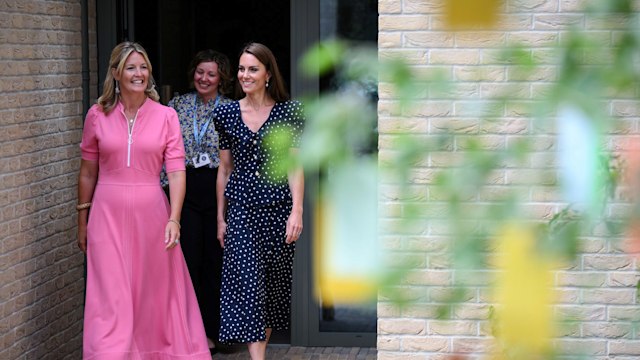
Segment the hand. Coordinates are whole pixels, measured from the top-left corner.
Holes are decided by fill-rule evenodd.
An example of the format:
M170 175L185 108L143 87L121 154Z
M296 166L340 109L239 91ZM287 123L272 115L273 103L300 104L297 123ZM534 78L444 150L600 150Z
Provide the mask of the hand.
M179 244L180 234L180 227L176 222L168 221L165 227L165 250L171 249L175 247Z
M224 248L224 237L226 233L227 223L224 221L218 221L217 224L217 238L220 244L221 248Z
M286 228L286 244L290 244L298 240L300 236L303 229L302 218L302 214L293 210L287 221Z
M85 224L83 225L79 225L78 227L77 240L77 244L81 251L86 254L87 244L87 225Z

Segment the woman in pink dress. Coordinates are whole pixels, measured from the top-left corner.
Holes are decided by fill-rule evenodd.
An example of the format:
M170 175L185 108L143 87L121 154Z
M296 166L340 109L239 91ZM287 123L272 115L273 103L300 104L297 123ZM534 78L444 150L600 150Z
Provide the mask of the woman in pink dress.
M116 46L112 52L102 95L86 115L81 146L82 155L78 189L78 246L87 254L87 278L83 341L83 358L94 360L190 360L211 359L197 301L179 244L181 211L185 190L185 168L184 149L177 115L173 109L160 104L154 87L150 63L146 52L138 43L125 42ZM169 179L170 205L160 185L159 176L164 163Z

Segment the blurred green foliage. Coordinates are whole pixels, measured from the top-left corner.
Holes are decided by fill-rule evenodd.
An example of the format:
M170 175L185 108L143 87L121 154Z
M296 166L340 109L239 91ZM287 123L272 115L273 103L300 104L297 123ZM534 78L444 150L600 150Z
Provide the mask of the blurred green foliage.
M303 71L310 76L321 77L332 73L340 86L316 99L305 99L309 119L301 152L302 163L309 169L329 169L373 154L363 155L361 150L377 135L373 130L376 125L376 104L365 94L380 83L393 87L395 112L400 115L423 99L425 84L443 94L457 85L436 74L429 77L419 75L401 59L378 59L377 50L337 40L320 43L306 54L301 63ZM589 125L599 134L605 134L613 122L602 106L601 100L638 87L640 76L637 60L640 48L640 28L630 0L594 1L586 14L616 22L616 36L611 46L604 46L587 33L578 28L567 29L563 36L564 41L556 47L558 80L546 96L533 99L530 113L535 114L535 122L548 123L555 121L557 108L568 103L588 114ZM522 216L522 195L515 189L492 201L488 211L479 212L469 205L484 191L494 170L526 163L532 147L532 138L543 130L511 143L503 149L488 149L473 135L461 146L464 150L450 168L439 169L432 186L446 203L452 232L452 259L458 268L483 268L488 241L503 222ZM564 259L571 259L578 252L580 236L593 228L595 222L607 221L612 231L620 231L623 218L609 219L601 217L603 206L614 194L621 170L608 150L599 146L596 173L600 196L593 215L592 209L576 208L571 203L540 226L539 250ZM381 174L392 174L401 183L409 185L411 171L431 150L441 149L453 132L426 140L418 134L396 134L393 145L394 157L379 162ZM531 74L541 66L525 46L513 44L503 50L503 60L521 72ZM430 202L418 202L408 205L404 220L420 219ZM498 116L489 112L483 121L495 121ZM507 102L513 100L507 94L497 100ZM533 128L549 129L548 124ZM559 182L547 185L559 187Z
M536 136L545 135L552 137L571 136L580 138L580 134L557 134L555 130L562 109L575 109L586 130L604 137L616 122L601 104L618 96L637 100L640 81L640 22L631 0L591 1L585 16L615 24L616 31L609 44L600 44L598 39L576 26L563 31L562 41L555 49L558 75L549 92L528 102L530 109L524 113L532 114L532 130L517 141L510 141L502 148L489 147L473 135L456 138L456 150L451 145L456 130L430 136L410 131L400 131L385 139L385 157L378 159L378 167L368 176L377 177L400 188L394 199L403 204L399 222L383 226L371 218L371 226L379 228L382 236L392 234L401 236L425 226L425 220L445 221L449 230L446 257L455 271L479 271L488 269L493 240L506 224L532 220L526 210L527 194L518 186L504 186L502 191L492 193L492 177L497 170L527 168ZM377 141L377 90L379 85L392 88L391 115L401 117L411 113L411 109L429 98L429 94L446 98L456 86L440 73L419 74L401 59L379 58L377 49L333 39L319 44L307 52L301 63L302 70L310 77L332 76L338 86L318 97L304 99L308 120L298 159L308 172L318 176L322 187L341 186L330 181L332 169L340 172L358 162L368 162L378 157L377 148L370 152L370 146ZM602 223L610 231L613 239L619 238L630 221L639 215L633 212L610 215L604 212L605 206L615 195L624 165L597 137L590 147L595 149L589 174L564 174L568 179L551 174L547 180L544 171L532 174L531 183L557 189L560 194L573 177L590 176L594 187L584 190L596 193L585 203L572 203L569 198L562 208L545 219L534 221L535 252L542 258L570 263L580 251L580 239ZM380 283L380 295L402 305L410 303L413 295L401 292L405 276L415 264L406 259L394 262L384 273L375 275ZM520 74L533 74L543 66L525 45L511 44L502 51L502 61ZM416 183L413 172L431 152L447 152L452 154L450 166L435 167L429 179ZM451 313L451 305L465 300L467 286L456 277L443 299L439 316L446 317ZM489 107L489 111L479 111L478 119L487 123L500 121L501 115ZM487 103L507 104L515 100L509 93L494 99L485 99ZM357 212L359 204L343 202L345 212ZM428 197L414 195L418 186L428 187ZM368 239L371 246L376 246L380 239ZM345 238L358 238L358 233L349 233Z

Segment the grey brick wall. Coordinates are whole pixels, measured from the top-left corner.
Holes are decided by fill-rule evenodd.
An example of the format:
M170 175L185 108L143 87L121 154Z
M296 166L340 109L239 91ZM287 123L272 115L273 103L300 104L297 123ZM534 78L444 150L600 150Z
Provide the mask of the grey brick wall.
M76 222L76 188L82 120L82 88L81 1L6 0L0 3L0 148L0 359L81 359L83 294L84 290L83 257L75 244ZM96 96L95 6L92 0L90 6L92 89L92 99Z
M398 134L409 133L431 140L447 127L453 129L453 137L444 149L433 152L416 164L411 174L410 194L400 199L398 185L389 181L380 185L381 222L385 228L397 225L407 202L429 202L432 212L425 213L423 222L400 233L385 234L381 239L385 253L397 264L412 263L413 269L401 287L413 301L403 309L381 296L378 305L378 358L382 360L484 359L491 351L488 290L481 278L466 279L468 290L463 304L456 308L450 320L438 320L438 307L454 279L464 276L452 271L444 253L450 229L442 221L438 206L442 202L434 188L434 175L437 170L454 164L467 149L460 146L470 136L478 139L486 149L502 149L511 142L523 136L532 136L534 149L526 167L503 167L493 173L490 191L478 203L490 202L492 196L510 188L522 188L527 195L524 206L531 219L547 220L564 207L559 194L549 185L557 182L554 155L556 139L548 135L535 135L533 120L524 105L537 96L546 93L558 75L552 48L563 39L567 26L575 25L589 32L605 46L611 45L616 37L616 20L590 17L580 11L586 1L542 0L506 0L499 8L504 15L493 30L448 32L444 25L444 2L437 0L379 0L379 56L383 59L399 56L409 62L416 73L423 74L440 71L456 84L454 90L446 96L437 96L425 91L418 105L402 115L394 111L397 99L390 84L381 83L378 111L380 162L388 161L394 154L393 141ZM584 354L591 359L640 359L639 306L636 285L640 279L640 258L630 256L603 231L596 229L592 235L584 239L576 261L556 273L555 281L560 297L555 311L562 316L574 316L579 320L564 327L555 344L561 353ZM620 150L640 143L638 88L630 93L619 94L603 103L603 108L618 119L605 144L611 150ZM497 59L499 48L513 42L523 44L531 56L542 64L534 74L523 75ZM477 106L506 92L518 100L501 106L497 122L490 123L481 121ZM614 203L606 210L610 214L620 211L623 205Z

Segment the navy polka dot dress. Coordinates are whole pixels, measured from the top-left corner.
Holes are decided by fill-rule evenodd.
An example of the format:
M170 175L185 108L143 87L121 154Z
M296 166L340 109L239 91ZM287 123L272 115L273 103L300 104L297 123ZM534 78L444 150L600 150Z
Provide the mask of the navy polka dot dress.
M292 200L286 173L279 172L276 165L282 161L281 154L273 150L272 135L285 134L285 147L298 147L303 127L303 112L300 102L288 101L275 104L267 120L255 134L242 122L239 101L217 107L215 124L220 136L220 150L231 150L234 167L225 190L227 202L227 231L225 239L221 294L221 316L220 341L224 343L246 343L266 340L266 328L287 329L290 321L292 271L295 243L285 244L286 223L291 211Z

